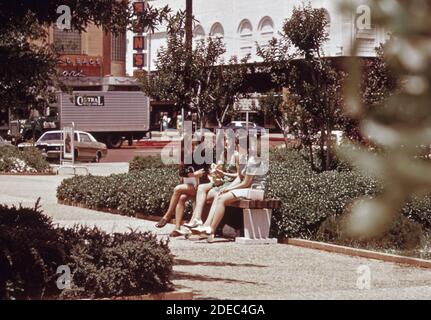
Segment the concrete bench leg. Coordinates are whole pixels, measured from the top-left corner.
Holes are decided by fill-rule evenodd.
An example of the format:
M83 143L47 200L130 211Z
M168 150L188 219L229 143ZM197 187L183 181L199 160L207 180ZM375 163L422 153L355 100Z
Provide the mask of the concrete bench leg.
M277 243L277 239L269 238L269 234L271 221L272 211L271 209L243 209L244 229L244 237L237 237L235 242L242 244L272 244Z

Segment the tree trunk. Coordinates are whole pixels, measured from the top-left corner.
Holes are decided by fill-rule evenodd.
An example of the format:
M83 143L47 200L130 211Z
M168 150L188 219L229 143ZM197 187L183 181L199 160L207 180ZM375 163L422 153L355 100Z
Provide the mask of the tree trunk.
M326 162L326 166L327 170L330 170L331 168L332 154L332 148L331 150L332 145L331 141L332 127L329 125L327 125L327 131L328 133L326 137L326 154L325 158Z
M219 120L219 127L221 128L226 116L228 110L230 106L229 103L225 108L222 115L221 119L217 119Z
M321 169L322 171L326 171L327 170L326 161L326 157L325 146L326 136L325 127L322 127L321 129L320 142L320 147L321 165Z
M316 168L314 162L314 158L312 144L310 141L308 145L309 147L309 156L310 160L311 168L313 171L316 171Z
M286 149L288 149L288 139L286 130L283 130L283 133L284 141Z

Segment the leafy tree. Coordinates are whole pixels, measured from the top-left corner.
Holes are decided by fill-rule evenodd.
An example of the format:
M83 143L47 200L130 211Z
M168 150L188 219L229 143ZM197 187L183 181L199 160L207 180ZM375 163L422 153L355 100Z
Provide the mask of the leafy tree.
M57 22L59 15L56 9L61 5L68 5L71 10L71 28L83 32L89 24L103 27L115 33L135 26L138 20L146 27L153 31L160 24L170 11L168 7L158 9L148 6L140 18L134 15L131 3L126 0L47 0L43 1L23 0L16 0L12 1L0 0L0 105L12 108L26 108L31 105L35 107L46 104L52 96L53 92L61 85L57 78L56 64L58 56L55 46L50 46L43 40L47 35L47 27Z
M368 144L375 145L361 133L360 126L361 121L367 117L378 112L380 108L384 108L390 98L399 90L401 83L396 74L391 69L387 59L384 54L386 45L382 43L376 50L376 57L370 58L364 58L359 61L355 58L350 58L354 65L359 64L358 70L360 70L360 80L357 84L355 89L355 94L359 93L359 98L361 102L362 108L353 113L354 116L346 120L345 126L346 134L350 140L360 142L363 144ZM348 70L349 74L354 74L358 71L352 70ZM350 109L346 109L347 116L351 114Z
M299 122L302 126L300 130L303 144L308 148L311 165L315 168L312 144L314 136L319 136L320 154L320 170L331 170L332 152L331 132L344 121L342 111L342 86L345 75L334 67L328 59L323 58L323 46L328 37L327 27L329 23L324 9L315 9L309 4L294 8L291 18L285 21L281 35L281 39L275 39L270 42L268 47L258 49L258 53L264 60L266 66L278 88L287 87L294 97L298 106L304 110L298 113L295 108L295 114L288 114L288 117L298 116L302 117Z
M246 65L249 57L245 57L241 59L235 57L231 57L226 65L223 61L215 67L215 78L212 84L212 108L217 120L219 127L222 127L225 122L227 116L233 117L237 113L237 109L235 109L235 105L238 101L240 97L247 97L247 89L245 81L248 74L254 71L254 68Z
M368 113L373 109L383 106L387 101L389 97L395 94L400 85L399 79L398 78L391 69L384 54L386 45L381 44L376 50L376 58L366 59L362 60L362 68L360 88L362 102L365 108L364 113Z
M260 99L259 108L266 117L274 120L278 127L282 130L286 148L289 148L288 137L289 132L294 132L300 135L300 127L299 123L301 120L300 110L294 97L286 88L281 95L274 91L272 91Z
M221 38L209 38L198 41L191 52L186 49L185 42L185 12L181 11L169 18L167 29L167 45L159 50L156 64L157 72L149 76L142 76L143 89L147 94L158 100L174 101L178 110L183 108L197 113L201 128L205 127L210 114L215 114L219 125L222 125L227 115L234 111L234 105L244 87L244 79L248 69L245 65L246 59L239 60L235 57L230 58L227 64L222 57L226 51Z

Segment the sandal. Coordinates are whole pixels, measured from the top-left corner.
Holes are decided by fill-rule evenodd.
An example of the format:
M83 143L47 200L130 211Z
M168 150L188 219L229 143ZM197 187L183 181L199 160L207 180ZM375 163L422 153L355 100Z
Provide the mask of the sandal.
M184 224L184 226L190 229L198 227L203 225L203 224L202 220L197 220L193 219L193 220L189 222Z
M191 233L190 231L186 229L187 230L180 229L176 229L172 231L169 236L172 237L178 237L182 236L186 237L190 235L191 235Z
M205 231L207 227L203 225L200 225L196 227L190 229L192 234L199 235L203 233L205 233Z
M184 234L178 230L176 230L172 231L169 235L169 237L179 237L184 236Z
M161 228L165 227L168 222L165 218L163 218L154 226L157 228Z

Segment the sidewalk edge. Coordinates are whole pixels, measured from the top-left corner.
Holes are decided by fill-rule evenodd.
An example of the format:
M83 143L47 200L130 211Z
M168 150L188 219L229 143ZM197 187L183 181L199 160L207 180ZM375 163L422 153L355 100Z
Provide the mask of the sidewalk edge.
M357 257L367 258L372 259L399 264L409 265L420 268L427 268L431 269L431 260L427 260L416 258L383 253L367 250L348 247L326 243L300 239L292 238L283 238L280 242L284 244L292 245L300 247L325 251L347 255Z

